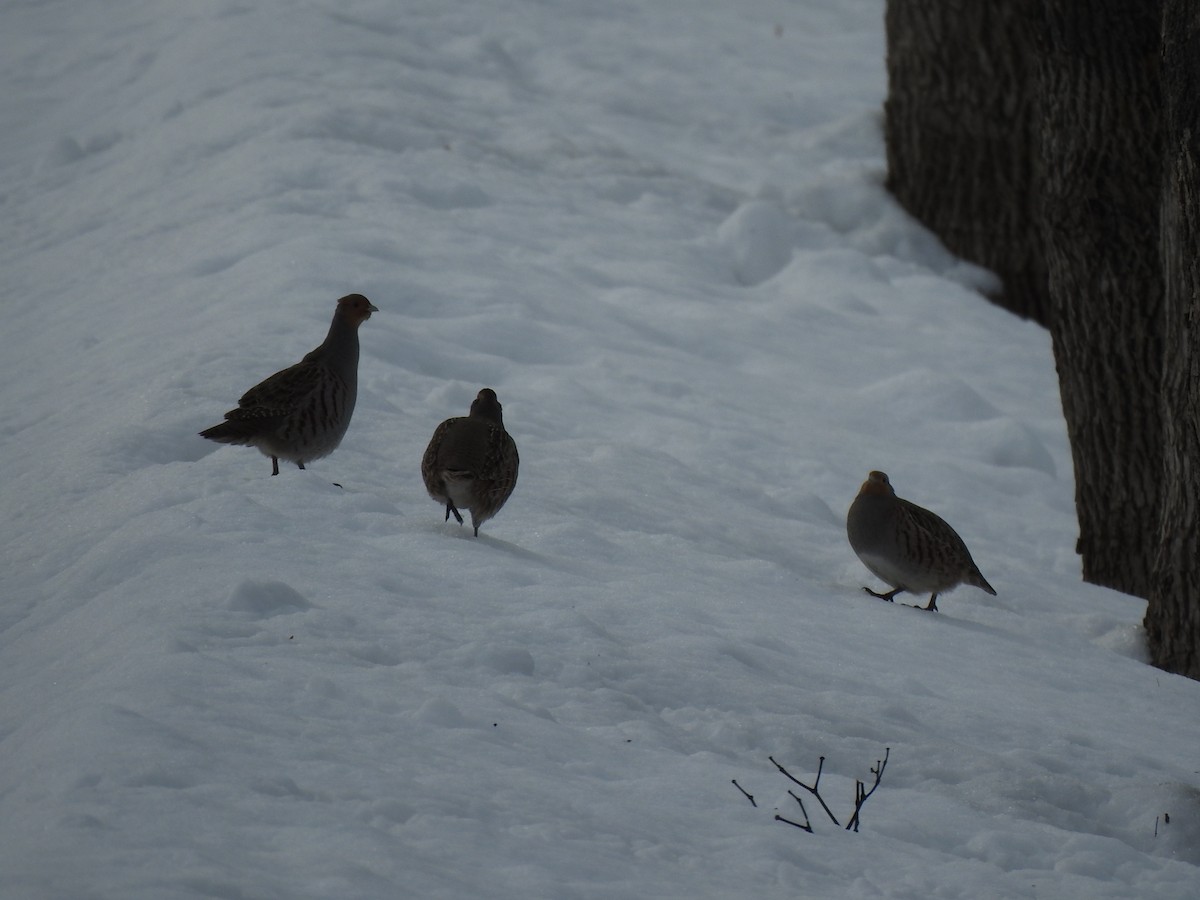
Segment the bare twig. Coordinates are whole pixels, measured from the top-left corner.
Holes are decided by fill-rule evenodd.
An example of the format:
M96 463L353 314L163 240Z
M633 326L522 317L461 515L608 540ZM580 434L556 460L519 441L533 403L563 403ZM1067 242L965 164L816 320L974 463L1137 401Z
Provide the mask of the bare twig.
M819 783L825 758L824 756L819 757L818 770L812 786L808 785L793 776L771 756L767 757L783 775L796 784L813 794L834 824L840 826L840 822L834 815L819 793Z
M876 767L869 770L875 775L875 780L870 790L866 790L863 782L856 780L855 789L855 805L853 814L845 830L859 831L860 812L863 805L879 786L882 776L890 755L890 748L885 748L885 757L881 760L877 760Z
M790 824L811 834L813 830L810 819L804 806L802 799L789 789L788 794L796 800L800 808L805 820L803 824L790 819L785 818L777 813L774 820Z
M854 806L853 813L845 829L858 832L861 820L861 810L866 801L878 789L890 757L890 747L885 749L884 757L876 761L875 766L869 770L875 777L869 789L863 781L855 780ZM840 823L821 795L819 789L825 760L824 756L819 757L816 775L811 785L800 780L794 776L772 756L768 756L769 761L788 779L814 796L832 822L840 828ZM803 823L781 816L776 809L775 820L789 824L813 834L811 820L801 797L789 789L788 794L797 802L804 818ZM733 784L756 806L754 799L734 779ZM1169 822L1164 813L1163 820ZM1158 828L1158 824L1156 819L1156 835Z
M738 783L736 779L732 779L732 783L749 801L753 807L757 808L757 804L754 798L754 796L749 793Z
M782 815L776 814L773 818L777 821L792 825L809 833L813 833L813 830L810 824L806 823L802 824L786 818Z

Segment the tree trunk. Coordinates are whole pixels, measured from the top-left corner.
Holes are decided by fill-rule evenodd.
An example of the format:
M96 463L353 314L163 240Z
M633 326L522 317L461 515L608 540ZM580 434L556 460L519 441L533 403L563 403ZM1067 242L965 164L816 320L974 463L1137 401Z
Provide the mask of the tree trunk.
M1073 454L1084 580L1144 597L1149 596L1157 548L1164 439L1161 404L1163 287L1158 244L1162 169L1160 55L1161 4L1155 0L1046 0L1044 40L1040 57L1042 191L1039 223L1047 255L1051 301L1051 330L1063 405Z
M941 236L951 250L1001 273L1007 287L1004 305L1049 325L1075 468L1083 578L1149 599L1145 623L1154 664L1200 679L1200 250L1200 0L1002 0L994 4L967 4L945 0L889 0L887 18L889 93L884 113L890 188L904 206Z
M946 0L889 0L886 13L889 89L884 109L889 188L904 208L938 235L951 252L993 270L1003 281L1003 292L992 301L1019 315L1047 324L1049 304L1045 264L1033 219L1037 179L1033 129L1037 124L1034 31L1040 0L1002 0L998 2L950 2Z
M1152 662L1168 670L1200 679L1200 511L1200 265L1197 250L1200 246L1200 2L1196 0L1165 0L1162 26L1165 148L1161 228L1161 253L1165 284L1164 307L1165 362L1163 385L1165 441L1160 547L1145 622Z

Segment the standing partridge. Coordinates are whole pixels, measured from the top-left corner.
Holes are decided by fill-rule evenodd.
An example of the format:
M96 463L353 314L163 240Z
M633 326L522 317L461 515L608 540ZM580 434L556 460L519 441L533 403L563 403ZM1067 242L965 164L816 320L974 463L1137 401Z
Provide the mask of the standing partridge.
M964 542L948 523L934 513L897 496L885 472L871 471L850 508L847 517L847 532L850 544L861 561L873 574L892 587L887 593L880 593L864 587L867 593L890 602L897 593L932 593L929 602L923 609L937 611L937 596L961 584L971 584L995 596L995 591L980 572Z
M276 373L250 389L240 398L238 407L224 414L226 421L200 432L202 437L218 442L255 447L272 460L272 475L279 474L278 459L293 461L302 470L305 463L328 455L339 445L349 426L356 401L359 354L358 327L378 309L360 294L352 294L339 299L327 336L323 343L304 357L301 362Z
M518 477L519 456L515 442L504 429L501 405L494 390L484 387L472 403L468 416L451 418L441 423L435 431L422 459L421 470L425 485L431 497L445 507L445 521L453 514L461 525L463 520L460 510L467 509L471 512L474 535L478 537L479 527L499 511L512 493Z

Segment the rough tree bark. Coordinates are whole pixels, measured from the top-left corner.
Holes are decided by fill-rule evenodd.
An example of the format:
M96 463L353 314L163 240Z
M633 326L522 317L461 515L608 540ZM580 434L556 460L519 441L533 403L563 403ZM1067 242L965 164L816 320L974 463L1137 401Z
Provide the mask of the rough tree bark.
M1163 287L1158 244L1161 185L1161 4L1155 0L1045 0L1039 71L1041 117L1038 148L1043 169L1038 220L1047 255L1051 302L1050 327L1076 476L1076 499L1084 580L1143 597L1149 596L1157 550L1164 441L1161 404Z
M1029 233L1043 244L1036 266L1023 269L1034 281L1043 276L1045 302L1033 316L1050 328L1075 469L1084 579L1149 599L1145 622L1152 660L1163 668L1200 679L1200 0L1007 0L979 5L940 0L888 0L889 90L885 119L890 187L902 203L961 254L1005 274L1030 257ZM995 199L997 190L1023 193L1026 205Z
M1145 623L1153 663L1168 670L1200 679L1200 507L1200 0L1165 0L1162 25L1165 142L1161 229L1161 249L1165 286L1164 318L1165 330L1163 397L1165 444L1160 546Z
M909 212L938 235L952 252L995 271L1004 283L1002 293L990 299L1012 312L1047 325L1049 300L1045 264L1034 223L1034 204L1037 193L1036 155L1031 151L1036 123L1036 58L1030 49L1040 0L1008 0L1004 2L953 2L949 0L889 0L886 12L889 91L884 107L889 189Z

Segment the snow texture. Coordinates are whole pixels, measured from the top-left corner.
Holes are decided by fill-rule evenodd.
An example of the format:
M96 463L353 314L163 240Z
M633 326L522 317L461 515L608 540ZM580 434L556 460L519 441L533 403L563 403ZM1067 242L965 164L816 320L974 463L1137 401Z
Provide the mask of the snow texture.
M991 276L952 257L887 197L879 122L885 87L881 0L627 2L483 0L28 1L5 4L0 40L0 252L6 329L0 372L3 515L0 519L0 897L94 900L448 898L1193 898L1200 883L1199 686L1146 665L1139 600L1080 583L1071 469L1048 335L984 301ZM342 448L303 471L197 437L255 383L319 344L339 295L362 291L381 309L363 328L358 410ZM929 614L864 595L872 580L846 543L843 515L869 469L887 470L900 494L943 515L963 536L998 597L964 586ZM481 386L497 389L523 465L514 496L475 540L423 493L418 462L435 425L467 408ZM812 801L813 835L774 820L799 813L769 755L807 781L825 755L822 794L845 823L855 786L890 747L890 763L856 834L833 826Z

